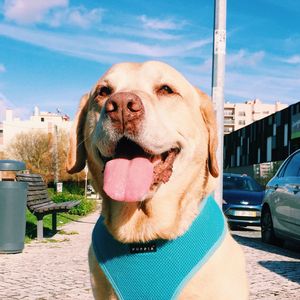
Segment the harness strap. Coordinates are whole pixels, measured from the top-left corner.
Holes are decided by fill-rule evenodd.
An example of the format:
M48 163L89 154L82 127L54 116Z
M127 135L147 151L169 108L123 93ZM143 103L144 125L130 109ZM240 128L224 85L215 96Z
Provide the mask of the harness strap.
M115 292L120 300L165 300L176 299L185 285L189 280L203 265L212 255L224 239L226 231L225 220L222 212L212 196L208 196L202 202L199 214L185 234L173 240L155 240L145 244L141 243L137 244L123 244L113 238L106 228L103 222L103 217L100 217L97 222L92 234L92 245L99 265L109 280Z

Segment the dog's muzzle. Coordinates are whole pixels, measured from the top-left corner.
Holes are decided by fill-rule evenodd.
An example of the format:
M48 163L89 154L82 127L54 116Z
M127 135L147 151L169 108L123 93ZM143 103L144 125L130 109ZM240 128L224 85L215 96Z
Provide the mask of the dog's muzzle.
M104 107L105 113L111 121L114 129L117 133L122 134L126 133L130 135L136 135L141 122L144 118L145 110L142 102L139 96L133 93L129 92L120 92L112 95L106 102Z

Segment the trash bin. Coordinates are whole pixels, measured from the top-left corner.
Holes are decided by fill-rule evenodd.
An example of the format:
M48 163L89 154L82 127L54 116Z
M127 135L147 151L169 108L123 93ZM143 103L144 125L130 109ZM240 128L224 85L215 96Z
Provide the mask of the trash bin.
M9 160L0 160L0 253L17 253L22 252L24 246L26 222L26 211L27 189L27 183L15 181L15 171L25 170L25 163L19 161Z

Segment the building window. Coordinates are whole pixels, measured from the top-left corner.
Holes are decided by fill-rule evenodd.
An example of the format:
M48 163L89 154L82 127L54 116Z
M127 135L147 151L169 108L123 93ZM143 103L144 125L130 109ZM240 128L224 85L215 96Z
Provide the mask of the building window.
M224 111L224 115L227 116L233 116L234 115L234 111L231 109L225 109Z
M278 128L281 124L281 113L277 113L276 115L275 113L275 121Z
M271 115L268 119L268 125L272 125L273 123L273 118Z
M234 155L231 155L231 167L235 166L234 165L235 158Z
M239 120L238 124L241 125L245 125L246 124L245 120Z
M272 149L276 149L276 136L273 136L272 139Z
M241 111L237 114L240 116L246 116L246 113L243 111Z
M238 146L236 150L236 165L237 167L240 166L240 147Z
M230 124L228 125L234 124L234 119L232 118L225 118L224 120L224 124Z
M284 124L284 146L287 146L288 144L288 124Z
M273 136L276 136L276 124L273 124Z
M267 140L267 160L268 162L272 161L272 137L268 137Z
M247 153L249 156L250 151L249 153L249 147L250 141L248 136L247 141Z
M44 122L45 120L43 116L41 119L41 122Z
M224 127L224 132L227 133L231 133L233 130L233 128L231 127Z

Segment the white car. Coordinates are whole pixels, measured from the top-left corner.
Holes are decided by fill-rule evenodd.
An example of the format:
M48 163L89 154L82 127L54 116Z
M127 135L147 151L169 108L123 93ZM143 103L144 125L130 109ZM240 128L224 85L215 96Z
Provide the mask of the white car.
M300 150L297 150L286 159L280 167L273 178L268 182L263 202L261 220L261 228L262 240L267 243L275 244L283 240L291 239L300 242Z

